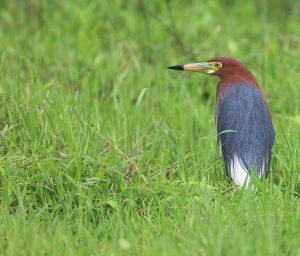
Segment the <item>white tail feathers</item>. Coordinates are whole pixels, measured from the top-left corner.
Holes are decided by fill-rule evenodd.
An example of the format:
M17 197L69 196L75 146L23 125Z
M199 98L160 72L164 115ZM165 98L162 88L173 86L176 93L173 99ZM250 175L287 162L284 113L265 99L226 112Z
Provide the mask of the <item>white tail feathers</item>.
M248 173L246 168L236 155L235 154L233 158L230 162L228 168L228 173L230 177L237 186L242 187L245 185L246 189L247 188L250 182L250 177Z
M228 169L228 174L229 176L235 184L239 187L243 187L248 188L250 181L250 177L249 173L247 169L237 155L235 154L231 160L227 169ZM263 175L265 172L265 161L263 161L261 172L258 174L259 179L262 179Z

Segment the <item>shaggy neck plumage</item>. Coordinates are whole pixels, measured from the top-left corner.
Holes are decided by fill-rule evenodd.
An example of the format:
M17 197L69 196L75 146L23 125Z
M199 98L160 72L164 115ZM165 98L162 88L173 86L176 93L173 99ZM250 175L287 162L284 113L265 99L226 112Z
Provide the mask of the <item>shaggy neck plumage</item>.
M216 97L217 101L217 105L221 104L227 91L234 87L242 84L250 86L252 86L258 89L259 93L262 95L265 102L269 111L270 117L271 117L270 109L269 108L265 95L261 89L256 79L253 75L249 70L245 68L241 68L240 70L237 70L233 72L228 72L225 74L221 74L219 75L220 79L219 84L218 82Z
M232 87L242 84L247 84L247 85L256 87L263 96L265 100L265 96L258 84L257 80L249 70L245 68L241 68L240 70L235 70L232 72L228 72L228 71L224 74L219 74L220 80L217 87L217 97L218 103L223 98L226 91Z

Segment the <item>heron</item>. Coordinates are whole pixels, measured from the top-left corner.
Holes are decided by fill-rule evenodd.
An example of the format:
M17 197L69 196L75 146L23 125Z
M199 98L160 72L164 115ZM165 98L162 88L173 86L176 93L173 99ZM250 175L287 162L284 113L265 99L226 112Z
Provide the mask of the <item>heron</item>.
M272 148L275 138L275 134L272 122L271 112L265 96L254 75L250 72L248 68L239 61L230 57L217 57L204 62L177 65L168 67L169 69L185 71L199 72L219 77L219 81L217 85L215 115L215 119L217 134L217 140L224 163L228 178L232 181L239 187L248 187L251 178L253 174L257 175L260 180L266 176L269 170L271 160Z

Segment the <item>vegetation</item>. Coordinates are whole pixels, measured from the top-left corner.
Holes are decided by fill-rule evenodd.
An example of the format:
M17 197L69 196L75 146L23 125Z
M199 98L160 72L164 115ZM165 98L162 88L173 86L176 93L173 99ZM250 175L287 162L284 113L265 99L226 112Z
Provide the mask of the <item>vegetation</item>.
M1 0L0 5L0 137L0 253L6 255L300 255L300 107L299 103L300 37L300 1L259 0L235 1L178 1L113 0L109 1ZM257 184L259 191L237 190L228 183L216 143L214 124L214 110L217 79L200 74L173 72L165 68L170 65L207 60L216 56L232 56L238 58L252 70L266 94L272 112L276 135L270 174L266 180Z

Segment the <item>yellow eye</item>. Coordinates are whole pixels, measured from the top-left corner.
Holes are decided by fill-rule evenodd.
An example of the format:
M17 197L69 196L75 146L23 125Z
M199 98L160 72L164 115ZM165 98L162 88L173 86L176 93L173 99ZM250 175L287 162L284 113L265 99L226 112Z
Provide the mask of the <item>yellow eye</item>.
M215 68L218 69L220 69L222 67L222 63L220 62L216 62L215 64Z

